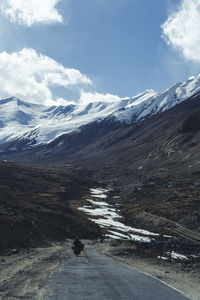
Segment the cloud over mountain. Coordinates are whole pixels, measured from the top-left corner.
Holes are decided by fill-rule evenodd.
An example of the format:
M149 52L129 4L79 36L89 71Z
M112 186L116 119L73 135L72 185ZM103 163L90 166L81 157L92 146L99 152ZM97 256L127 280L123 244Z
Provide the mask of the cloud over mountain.
M167 20L162 26L164 37L166 39L167 43L171 45L180 51L184 56L187 59L200 62L200 33L199 35L200 29L200 0L182 0L178 10L170 15Z
M18 52L8 53L4 51L0 53L0 84L1 88L0 93L0 98L4 98L12 96L18 97L23 100L24 99L34 103L41 103L47 105L60 104L66 102L61 98L56 99L53 97L52 90L55 86L71 89L76 89L84 85L92 85L92 81L78 70L71 68L65 68L65 67L49 57L38 53L33 49L25 48Z
M2 5L1 6L1 10L4 15L10 18L13 23L17 23L29 27L35 24L36 23L44 23L48 24L55 23L61 23L63 22L63 18L56 8L56 6L60 0L47 0L43 1L37 0L25 0L27 1L21 0L4 0Z
M81 103L85 103L102 102L108 102L119 101L121 98L119 96L115 95L109 93L105 94L94 92L86 92L83 90L81 90L80 101Z

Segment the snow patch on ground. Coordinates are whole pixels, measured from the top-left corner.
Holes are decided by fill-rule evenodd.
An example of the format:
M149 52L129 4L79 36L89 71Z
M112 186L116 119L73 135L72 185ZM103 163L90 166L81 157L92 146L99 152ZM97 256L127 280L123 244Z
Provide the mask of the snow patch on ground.
M146 230L134 228L130 226L127 226L121 222L122 218L118 212L118 206L114 206L104 201L100 201L97 199L107 199L109 191L111 191L107 189L98 188L94 189L91 189L91 199L86 199L89 203L87 206L79 207L79 210L84 212L88 215L90 220L91 220L106 230L105 236L109 238L120 239L129 239L142 242L151 242L153 236L157 236L158 234Z
M109 206L109 204L105 202L101 202L99 201L97 202L91 199L88 199L86 200L92 204L100 206Z
M173 259L188 260L188 257L182 254L179 254L173 251L172 250L171 256ZM170 255L170 253L168 253L166 254Z
M155 237L159 235L159 234L151 232L147 230L135 228L126 225L122 223L122 218L119 213L119 204L111 205L105 201L101 201L101 199L108 199L108 194L111 190L100 188L90 190L91 194L91 198L87 200L89 204L79 208L79 210L87 214L90 220L94 222L104 229L105 233L105 237L112 239L127 239L143 243L149 243L153 241ZM166 253L166 257L162 256L163 257L158 256L158 259L167 260L171 257L172 259L183 260L188 260L187 256L172 251ZM164 235L165 238L171 238L171 236ZM113 196L114 199L119 198L119 196Z

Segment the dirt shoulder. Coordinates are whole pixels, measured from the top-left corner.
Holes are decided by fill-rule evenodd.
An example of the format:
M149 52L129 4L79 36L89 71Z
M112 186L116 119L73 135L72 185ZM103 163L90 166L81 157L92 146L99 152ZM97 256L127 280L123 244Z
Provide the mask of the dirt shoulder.
M200 300L200 270L199 265L193 266L183 266L183 264L176 262L171 262L150 258L142 257L135 255L133 250L132 252L130 248L127 249L127 245L122 244L117 246L112 246L109 242L105 242L98 245L97 250L101 253L109 256L127 267L132 268L140 272L146 273L162 281L176 289L177 289L187 296L192 300Z
M42 300L45 293L45 287L48 281L52 274L59 271L59 268L62 262L64 262L68 256L70 251L70 243L55 243L48 247L32 249L18 253L13 252L3 256L0 256L0 299L3 300L24 299L29 300Z

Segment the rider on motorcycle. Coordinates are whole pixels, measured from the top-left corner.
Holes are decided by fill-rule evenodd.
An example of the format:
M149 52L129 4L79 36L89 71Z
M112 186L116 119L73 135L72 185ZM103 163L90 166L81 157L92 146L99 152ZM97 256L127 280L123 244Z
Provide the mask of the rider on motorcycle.
M80 238L76 238L73 243L73 247L74 253L77 257L81 252L82 251L83 251L84 246L79 239Z

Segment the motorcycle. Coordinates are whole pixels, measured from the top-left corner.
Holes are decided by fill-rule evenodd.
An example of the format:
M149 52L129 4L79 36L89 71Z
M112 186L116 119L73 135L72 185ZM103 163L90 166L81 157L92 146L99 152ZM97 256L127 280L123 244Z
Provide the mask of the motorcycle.
M74 249L74 256L75 254L78 258L78 256L81 252L81 250L79 246L74 246L73 249L74 247L73 251Z
M74 252L74 256L75 254L78 258L78 256L81 252L82 250L83 252L84 245L81 243L80 245L76 245L72 247L72 248Z

